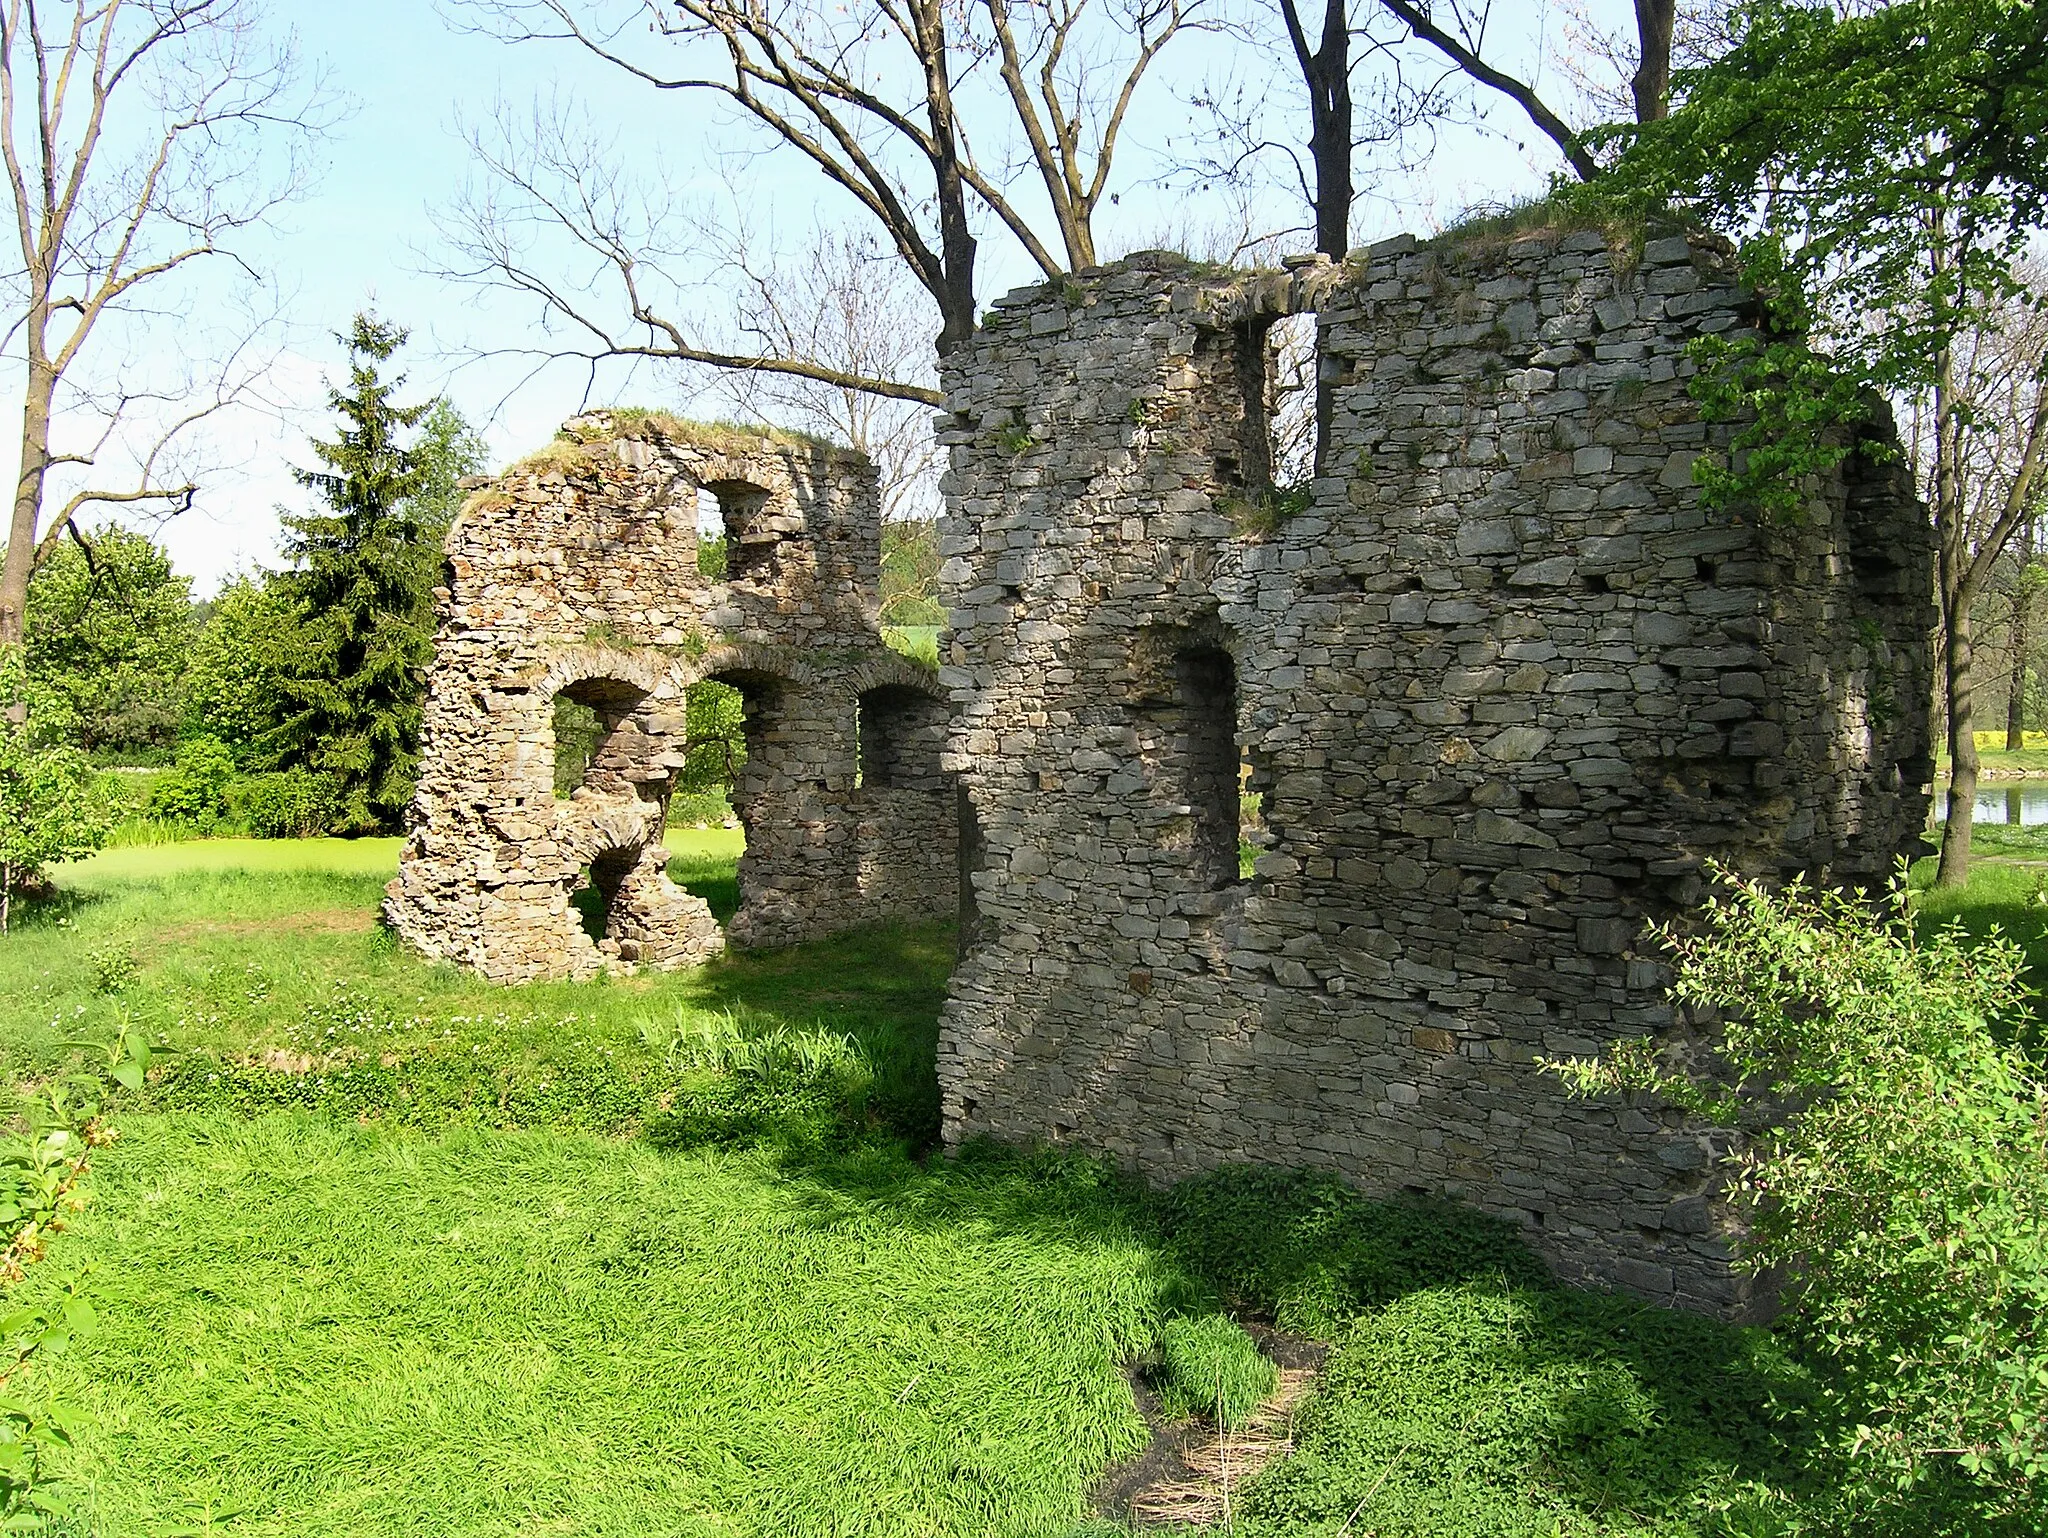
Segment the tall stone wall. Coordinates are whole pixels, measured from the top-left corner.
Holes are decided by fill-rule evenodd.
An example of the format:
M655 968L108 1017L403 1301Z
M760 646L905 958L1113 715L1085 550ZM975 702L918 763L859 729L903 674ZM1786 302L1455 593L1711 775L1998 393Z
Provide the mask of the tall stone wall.
M1876 882L1915 841L1926 814L1931 558L1925 520L1900 472L1860 457L1810 492L1800 521L1764 529L1703 507L1692 460L1726 439L1687 398L1688 341L1758 324L1719 252L1677 237L1616 255L1598 233L1554 233L1428 246L1392 241L1348 265L1244 276L1151 256L1009 297L949 370L946 679L957 710L947 759L969 806L963 947L939 1048L946 1135L1071 1140L1166 1179L1234 1159L1329 1166L1372 1190L1449 1196L1519 1220L1562 1272L1699 1310L1741 1308L1709 1165L1716 1134L1669 1111L1571 1101L1536 1062L1673 1026L1665 967L1644 926L1697 900L1709 856L1745 871ZM1268 499L1268 326L1311 309L1334 402L1323 472L1293 515ZM1238 877L1239 776L1264 798L1255 874Z
M953 912L957 817L953 787L939 769L946 707L933 674L885 647L876 621L880 525L874 471L859 455L802 440L699 427L635 413L578 418L550 448L470 498L449 534L439 630L425 713L422 770L407 840L384 909L396 932L419 949L505 982L695 964L736 943L781 945L876 920ZM701 679L721 679L742 691L747 758L731 799L746 834L739 909L723 932L704 902L667 879L661 836L670 792L689 745L685 692ZM605 732L581 785L565 800L554 795L554 705L563 694L595 710ZM699 503L714 499L729 552L723 579L699 571ZM588 935L569 898L584 884L596 887L607 916L601 940Z

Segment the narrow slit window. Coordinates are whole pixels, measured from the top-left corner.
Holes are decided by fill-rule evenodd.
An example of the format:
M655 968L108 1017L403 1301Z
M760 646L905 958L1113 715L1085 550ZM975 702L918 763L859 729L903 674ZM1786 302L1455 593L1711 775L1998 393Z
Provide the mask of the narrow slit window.
M1192 849L1195 879L1206 889L1220 890L1241 880L1242 766L1237 740L1237 682L1234 664L1228 653L1215 647L1195 647L1181 650L1174 659L1180 721L1182 785L1192 817Z
M696 537L697 541L697 567L700 574L716 581L727 580L729 548L723 514L717 494L708 488L700 488L697 493Z

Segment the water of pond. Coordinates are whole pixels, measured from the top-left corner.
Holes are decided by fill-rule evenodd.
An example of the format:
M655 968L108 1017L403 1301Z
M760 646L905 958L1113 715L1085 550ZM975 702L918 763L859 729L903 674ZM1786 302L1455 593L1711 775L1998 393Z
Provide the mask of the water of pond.
M1972 820L1976 823L2000 823L2015 826L2031 826L2048 824L2048 780L1981 786L1976 794ZM1934 818L1938 822L1946 818L1948 800L1946 792L1938 791L1935 797Z

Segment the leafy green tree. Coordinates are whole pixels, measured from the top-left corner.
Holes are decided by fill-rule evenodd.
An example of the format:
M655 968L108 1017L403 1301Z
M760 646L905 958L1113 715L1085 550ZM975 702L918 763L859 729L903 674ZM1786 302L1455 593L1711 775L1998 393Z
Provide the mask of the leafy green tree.
M1709 415L1740 423L1728 461L1702 460L1695 471L1712 497L1782 516L1799 506L1802 478L1831 468L1856 448L1854 426L1880 394L1925 403L1940 560L1953 783L1939 879L1947 885L1966 879L1976 764L1971 698L1972 605L2011 533L2026 516L2048 447L2048 389L2035 388L2006 454L1996 504L1980 515L1966 480L1974 424L1963 354L1972 337L2005 337L2040 301L2026 294L2019 268L2048 203L2048 8L2018 0L1919 0L1838 10L1831 0L1750 0L1731 14L1732 48L1708 65L1676 73L1677 108L1666 118L1588 136L1621 156L1582 196L1641 217L1674 206L1738 236L1746 273L1769 301L1778 329L1701 344L1700 395Z
M421 422L419 436L412 449L423 476L420 488L411 498L410 510L426 536L423 546L437 555L465 495L458 484L463 478L482 473L488 465L488 451L482 439L455 406L443 396L432 403Z
M145 536L110 523L54 548L39 566L28 590L26 663L38 687L61 699L77 744L89 752L163 759L175 741L182 712L182 681L195 626L189 579L174 573L167 552Z
M271 767L275 737L291 709L284 685L301 667L299 610L295 601L274 581L242 575L224 586L209 607L208 614L192 643L184 684L185 736L215 736L232 750L238 767L245 771Z
M300 666L280 683L289 714L271 738L283 764L333 776L339 788L338 829L351 832L393 828L401 821L415 778L426 663L431 653L431 590L422 582L431 563L432 535L422 521L422 499L433 489L433 466L405 439L432 411L432 401L401 407L393 398L404 376L385 381L378 371L403 346L407 332L367 315L357 315L351 332L339 338L350 352L348 388L330 390L330 404L343 420L335 438L312 445L323 469L295 473L325 504L325 511L287 517L289 569L278 583L301 610Z
M1646 1091L1750 1136L1726 1157L1731 1193L1748 1222L1742 1257L1755 1270L1781 1272L1792 1309L1783 1327L1841 1370L1827 1386L1837 1448L1866 1472L1852 1496L1878 1508L1913 1490L1963 1514L1949 1532L2019 1531L1992 1523L2039 1512L2048 1490L2048 1082L2016 1040L2028 1021L2023 951L2003 937L1969 943L1958 928L1917 940L1901 885L1889 917L1860 893L1731 882L1694 931L1661 933L1679 963L1674 998L1723 1021L1718 1047L1730 1077L1709 1076L1644 1039L1620 1042L1601 1059L1552 1064L1579 1093Z
M943 626L946 622L945 609L938 599L939 541L936 520L918 519L885 522L881 529L880 610L882 624L897 626Z
M32 714L0 716L0 935L8 932L14 895L51 864L78 858L102 846L115 815L115 806L84 753L49 740ZM26 698L26 662L19 647L0 648L0 699L15 701Z

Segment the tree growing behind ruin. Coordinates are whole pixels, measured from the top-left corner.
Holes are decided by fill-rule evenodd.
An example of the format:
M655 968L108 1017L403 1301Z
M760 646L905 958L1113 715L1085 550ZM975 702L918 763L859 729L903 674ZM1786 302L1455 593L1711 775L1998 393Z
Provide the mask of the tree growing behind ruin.
M0 717L0 935L7 933L14 898L39 878L47 866L81 857L101 847L115 816L112 802L85 754L55 738L36 714L25 709L12 717ZM0 699L24 700L32 689L20 647L0 643Z
M0 583L0 644L21 641L30 577L84 508L128 505L170 516L189 508L200 487L181 445L191 427L241 395L261 373L248 347L258 325L222 343L215 355L177 302L178 284L216 263L250 271L238 250L242 238L304 189L307 146L327 114L319 93L303 88L290 44L265 41L253 0L3 0L0 11L0 192L12 217L15 257L5 278L5 318L13 362L23 369L18 464ZM99 355L116 347L122 324L160 303L180 315L182 369L155 372Z
M134 761L163 761L179 735L183 710L183 685L196 628L190 578L175 572L167 550L143 535L110 522L62 544L37 570L29 591L26 655L30 678L42 687L45 715L58 706L68 739L94 756L114 755Z
M512 42L576 47L608 64L667 112L725 106L744 129L727 146L738 156L772 152L809 165L824 197L881 240L930 299L925 336L942 357L974 331L980 244L993 233L1050 278L1098 260L1097 219L1116 193L1116 166L1149 74L1176 37L1210 25L1210 0L979 0L953 7L936 0L887 0L850 10L805 0L772 8L705 0L464 0L477 24ZM637 187L615 168L611 146L580 131L572 115L538 111L525 121L503 118L473 142L491 181L471 193L447 223L465 275L537 301L544 324L564 334L562 353L583 358L659 359L786 376L938 406L939 392L927 383L849 368L718 332L688 314L687 290L704 279L701 209L680 207L668 190Z
M1919 402L1939 552L1952 782L1939 879L1946 886L1966 880L1976 779L1971 608L2001 550L2032 509L2048 444L2048 397L2041 358L2012 352L2040 305L2021 268L2048 197L2048 10L1996 0L1908 0L1847 18L1809 0L1761 0L1738 14L1732 48L1708 66L1677 73L1678 108L1666 119L1598 136L1621 159L1597 189L1607 208L1641 219L1669 206L1737 235L1747 277L1767 299L1778 330L1698 345L1698 396L1709 417L1738 424L1731 457L1704 457L1694 471L1714 501L1771 517L1796 514L1805 476L1830 470L1856 451L1875 398ZM1971 368L2003 350L2012 362L1983 371L1980 381L2024 392L1989 483L1969 484L1984 419L1972 406Z
M407 339L402 328L359 314L350 332L338 338L350 354L347 386L330 390L330 405L341 420L334 438L311 445L323 469L294 471L296 479L325 504L325 510L287 516L286 552L292 564L279 583L298 606L300 662L280 684L289 713L272 735L280 762L334 777L340 809L338 832L395 828L411 798L418 752L424 669L431 655L433 616L427 576L438 550L420 513L418 498L430 485L431 465L419 447L406 441L434 404L398 405L403 376L386 380L380 372Z

